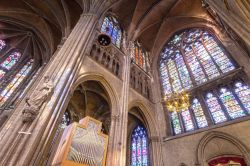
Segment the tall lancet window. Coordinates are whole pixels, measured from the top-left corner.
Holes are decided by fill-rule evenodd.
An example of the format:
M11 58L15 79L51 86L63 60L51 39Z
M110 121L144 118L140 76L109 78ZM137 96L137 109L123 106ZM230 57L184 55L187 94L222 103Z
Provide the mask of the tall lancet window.
M131 54L131 57L137 65L145 71L147 70L148 57L148 53L138 41L137 41L133 43Z
M101 28L101 32L104 33L108 34L111 38L112 39L112 43L118 47L119 48L121 47L122 35L122 31L118 21L115 17L108 15L110 16L106 16L103 21Z
M149 166L149 160L148 143L148 137L147 132L144 126L140 125L136 126L132 133L131 142L131 166Z
M159 74L161 78L162 86L162 93L163 97L171 97L175 93L187 91L191 94L190 107L177 113L177 112L169 113L170 124L172 127L172 132L174 135L198 129L207 127L211 125L221 123L250 115L250 89L248 85L241 80L242 78L235 77L236 73L242 72L242 70L230 56L214 34L202 28L191 28L176 34L167 42L162 51L159 63Z

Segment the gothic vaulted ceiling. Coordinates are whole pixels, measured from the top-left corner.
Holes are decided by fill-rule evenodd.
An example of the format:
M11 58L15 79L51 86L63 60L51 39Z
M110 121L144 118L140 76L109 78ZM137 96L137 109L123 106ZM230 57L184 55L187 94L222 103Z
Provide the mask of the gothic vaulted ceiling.
M122 0L112 7L111 11L115 13L120 21L122 26L128 33L128 37L131 39L138 39L148 51L152 51L153 53L162 48L162 46L166 41L175 31L180 30L184 27L191 27L198 23L208 24L213 22L211 18L206 11L202 6L201 0Z
M11 37L12 39L16 35L20 35L20 31L24 34L28 34L28 36L32 36L33 45L45 45L42 47L38 47L34 49L42 51L42 50L46 50L49 57L54 52L56 47L60 42L63 37L67 37L79 18L79 17L82 12L81 8L78 2L74 0L0 0L0 33L6 35L1 37L5 39Z

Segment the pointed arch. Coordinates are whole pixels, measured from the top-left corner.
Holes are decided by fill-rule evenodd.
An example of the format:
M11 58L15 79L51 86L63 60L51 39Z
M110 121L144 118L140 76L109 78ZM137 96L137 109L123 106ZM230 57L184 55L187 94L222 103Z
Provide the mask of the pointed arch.
M206 157L204 153L205 149L206 149L206 145L211 141L216 138L219 138L229 142L236 146L242 154L242 156L245 160L248 166L250 163L250 157L249 150L241 141L234 137L228 134L221 132L216 131L212 131L205 135L200 141L197 147L196 152L196 165L205 166L205 164L208 159L206 159Z
M159 131L157 129L155 120L152 114L149 109L147 109L148 107L143 104L143 102L139 100L137 100L130 103L129 103L128 109L129 108L128 110L130 111L131 109L135 107L136 108L140 108L137 110L139 110L145 124L144 124L146 128L148 128L149 131L148 134L151 138L152 137L159 136Z
M86 81L98 81L103 86L107 93L109 97L111 106L111 114L113 115L117 115L118 113L118 95L117 93L112 87L102 74L89 72L90 73L85 73L79 76L76 80L71 90L71 93L72 95L77 86Z

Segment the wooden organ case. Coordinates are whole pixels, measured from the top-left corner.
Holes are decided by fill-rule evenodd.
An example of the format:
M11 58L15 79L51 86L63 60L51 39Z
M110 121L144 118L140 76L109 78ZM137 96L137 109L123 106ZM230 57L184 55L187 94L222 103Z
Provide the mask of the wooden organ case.
M78 123L75 122L65 128L57 150L56 154L52 163L52 166L105 166L106 157L108 141L108 136L101 132L102 124L101 122L97 120L90 117L86 117Z

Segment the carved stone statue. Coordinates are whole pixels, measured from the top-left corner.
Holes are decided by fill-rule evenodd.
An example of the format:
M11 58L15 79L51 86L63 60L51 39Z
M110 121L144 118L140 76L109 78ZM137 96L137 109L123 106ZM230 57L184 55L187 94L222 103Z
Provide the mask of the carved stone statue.
M54 87L53 82L48 78L50 77L46 76L44 78L44 82L40 89L35 91L33 95L31 97L27 97L26 100L26 105L22 113L23 115L23 122L32 122L36 117L39 113L39 111L43 104L48 102L49 101L51 97L54 92Z

